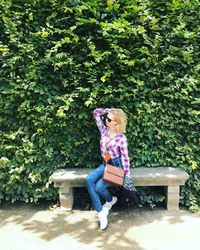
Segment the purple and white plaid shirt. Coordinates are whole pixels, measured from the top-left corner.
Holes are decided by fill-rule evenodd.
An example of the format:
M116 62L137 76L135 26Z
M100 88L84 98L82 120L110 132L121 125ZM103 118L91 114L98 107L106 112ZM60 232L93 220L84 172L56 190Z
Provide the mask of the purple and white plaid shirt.
M106 113L108 113L108 108L98 108L94 110L94 118L96 122L98 128L101 134L100 145L101 154L103 159L108 152L112 158L121 157L122 164L125 172L126 174L130 175L130 163L128 153L127 140L125 135L121 133L118 133L115 137L111 139L106 148L106 136L108 136L108 129L104 124L100 116Z

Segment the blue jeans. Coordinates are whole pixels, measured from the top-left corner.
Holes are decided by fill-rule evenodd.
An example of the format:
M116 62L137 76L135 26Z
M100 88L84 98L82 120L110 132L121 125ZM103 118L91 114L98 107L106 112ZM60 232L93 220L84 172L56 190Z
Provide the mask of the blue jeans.
M93 204L96 211L99 212L102 210L102 206L100 198L101 197L107 201L108 202L112 201L112 197L108 189L112 184L109 183L103 180L102 177L104 172L105 166L105 162L103 162L98 168L91 172L89 174L86 178L86 185ZM120 157L116 157L118 158L111 159L108 163L117 167L122 168L121 159Z

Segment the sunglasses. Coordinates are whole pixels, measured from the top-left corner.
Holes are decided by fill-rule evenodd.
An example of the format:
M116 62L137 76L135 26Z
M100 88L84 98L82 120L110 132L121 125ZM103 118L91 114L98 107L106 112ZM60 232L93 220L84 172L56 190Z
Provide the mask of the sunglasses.
M110 119L107 115L105 119L109 121L107 122L111 122L113 120L111 119Z

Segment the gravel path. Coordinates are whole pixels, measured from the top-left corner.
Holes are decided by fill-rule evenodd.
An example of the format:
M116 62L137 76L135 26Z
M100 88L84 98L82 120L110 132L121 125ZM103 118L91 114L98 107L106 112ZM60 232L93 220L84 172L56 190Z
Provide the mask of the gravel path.
M112 211L109 215L109 225L106 231L100 231L95 211L87 211L75 209L72 213L60 212L58 208L51 210L46 206L41 207L37 206L23 205L18 206L10 205L0 207L0 248L3 250L49 250L53 249L66 250L88 250L92 249L125 250L175 250L179 249L183 250L194 249L198 249L200 245L200 213L193 213L183 210L173 212L169 212L163 208L153 210L144 208L128 209L124 211L116 210Z

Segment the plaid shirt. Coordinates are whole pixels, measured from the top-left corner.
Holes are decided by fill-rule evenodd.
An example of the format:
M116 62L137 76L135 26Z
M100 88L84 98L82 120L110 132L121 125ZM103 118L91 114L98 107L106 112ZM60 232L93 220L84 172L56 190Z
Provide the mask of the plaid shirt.
M126 174L130 175L130 163L128 153L127 140L125 135L121 133L118 133L115 137L111 139L106 148L106 136L108 136L108 129L104 124L100 116L106 113L108 113L108 109L106 108L98 108L94 110L94 118L96 122L98 128L101 134L100 145L101 154L103 159L108 152L110 154L111 158L121 157L122 165Z

